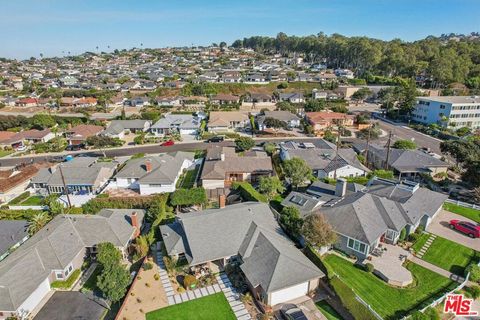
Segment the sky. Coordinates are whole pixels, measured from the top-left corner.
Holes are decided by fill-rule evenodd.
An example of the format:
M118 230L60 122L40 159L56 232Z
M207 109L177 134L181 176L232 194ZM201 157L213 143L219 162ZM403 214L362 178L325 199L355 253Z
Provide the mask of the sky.
M107 51L137 47L153 48L179 46L204 45L224 41L231 44L234 40L256 35L275 36L279 31L291 35L311 35L322 31L327 34L338 33L349 36L367 36L387 40L395 38L410 41L444 33L467 33L480 31L480 0L267 0L169 0L80 0L0 0L0 57L23 59L33 56L60 56L64 53L78 54L87 51Z

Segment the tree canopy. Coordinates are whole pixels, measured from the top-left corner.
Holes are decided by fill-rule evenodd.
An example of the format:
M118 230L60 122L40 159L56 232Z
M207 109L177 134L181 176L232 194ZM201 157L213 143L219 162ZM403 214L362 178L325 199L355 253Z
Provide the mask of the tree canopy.
M203 187L198 187L196 188L185 189L181 188L177 189L170 195L170 201L172 205L176 206L199 205L205 204L207 201L206 192Z
M416 149L417 146L415 142L410 140L396 140L392 146L393 148L398 149L412 150Z
M284 161L283 166L285 176L290 182L294 187L298 187L299 185L312 178L312 170L303 159L297 157L293 157L292 159Z
M305 220L303 224L302 230L302 234L303 234L308 243L318 248L329 245L335 242L337 238L337 235L334 231L332 227L325 218L322 214L310 214Z
M235 140L235 144L238 150L241 151L245 151L249 150L253 147L255 146L255 142L252 138L248 137L240 137Z
M266 195L269 200L279 193L282 193L285 189L282 182L277 176L272 176L274 177L261 177L259 183L258 189L262 194Z

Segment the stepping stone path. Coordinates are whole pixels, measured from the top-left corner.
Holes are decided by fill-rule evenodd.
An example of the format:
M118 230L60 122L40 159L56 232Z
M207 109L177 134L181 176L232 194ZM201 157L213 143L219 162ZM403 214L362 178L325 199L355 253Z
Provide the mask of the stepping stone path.
M250 315L246 309L244 304L240 300L240 294L238 294L236 290L231 283L226 274L222 272L218 275L216 277L218 284L222 291L225 295L235 315L238 320L248 320L252 319Z
M422 258L423 256L427 251L435 239L437 235L431 234L430 235L426 242L420 250L416 255L418 258Z
M181 294L176 294L173 288L164 264L161 248L161 244L160 242L157 243L156 260L159 270L160 279L167 296L168 304L173 305L192 300L213 294L223 292L229 304L238 320L250 320L252 319L245 306L240 300L240 296L232 285L226 274L222 272L218 275L216 277L218 283L204 288L198 288L192 291L188 291Z

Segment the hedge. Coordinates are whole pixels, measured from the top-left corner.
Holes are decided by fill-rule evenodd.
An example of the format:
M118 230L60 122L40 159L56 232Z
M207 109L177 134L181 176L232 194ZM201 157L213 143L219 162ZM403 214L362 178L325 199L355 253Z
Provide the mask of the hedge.
M376 320L375 316L368 310L368 308L361 303L356 299L355 294L341 279L336 276L330 279L330 284L333 288L335 292L340 299L342 303L349 312L352 315L354 319Z
M53 288L60 289L68 289L72 287L72 286L76 281L79 277L81 272L80 271L79 269L75 269L66 280L62 281L55 281L51 283L51 287Z
M106 208L121 209L148 209L155 198L155 196L140 196L138 197L119 197L99 198L95 198L90 200L82 206L83 212L86 214L95 214L102 210Z
M268 201L267 197L261 194L257 191L254 188L250 183L246 182L234 182L232 185L232 189L240 191L242 198L247 201L268 202Z
M335 276L335 272L333 270L328 264L324 264L320 257L316 251L312 246L307 244L306 249L305 247L304 253L307 257L312 262L327 275L327 278L330 279L334 277Z
M39 213L43 211L39 210L33 210L29 209L25 210L17 210L4 209L0 210L0 220L30 220L30 218Z
M25 200L30 197L30 192L28 191L26 191L15 198L8 203L10 205L14 205L19 204Z

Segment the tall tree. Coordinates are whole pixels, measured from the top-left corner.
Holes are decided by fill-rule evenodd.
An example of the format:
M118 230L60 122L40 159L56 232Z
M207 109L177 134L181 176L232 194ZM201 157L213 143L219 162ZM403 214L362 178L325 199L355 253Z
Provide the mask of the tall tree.
M43 212L38 213L33 216L29 222L28 227L28 231L30 235L32 235L37 232L45 226L48 222L50 218L46 212L42 211Z
M295 188L298 188L299 185L312 178L312 171L306 162L302 159L297 157L293 157L292 159L284 161L283 166L284 171L286 177Z
M311 214L304 221L302 229L302 233L307 241L309 243L315 247L320 248L335 243L337 239L337 235L331 226L326 219L323 214Z
M272 176L274 177L261 177L260 179L258 188L261 193L266 195L269 200L270 200L276 195L279 193L282 193L285 189L282 182L277 176Z

